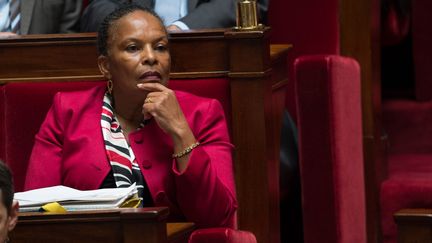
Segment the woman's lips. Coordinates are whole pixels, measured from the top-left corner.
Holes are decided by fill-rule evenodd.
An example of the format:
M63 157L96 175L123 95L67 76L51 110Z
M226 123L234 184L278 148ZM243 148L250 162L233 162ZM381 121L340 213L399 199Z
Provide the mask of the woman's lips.
M161 78L161 75L157 72L147 72L145 73L140 76L140 80L145 81L143 82L148 82L155 81L159 82Z

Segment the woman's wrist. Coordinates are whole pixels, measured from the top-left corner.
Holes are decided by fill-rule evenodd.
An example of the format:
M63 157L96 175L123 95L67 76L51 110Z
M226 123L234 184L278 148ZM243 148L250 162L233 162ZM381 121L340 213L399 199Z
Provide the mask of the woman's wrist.
M199 145L201 144L198 141L194 143L187 147L183 150L181 152L175 153L172 155L172 158L176 159L181 158L188 154Z
M190 129L186 129L182 131L175 134L177 135L172 136L173 141L174 145L174 154L180 153L193 144L197 142L196 138L195 137Z

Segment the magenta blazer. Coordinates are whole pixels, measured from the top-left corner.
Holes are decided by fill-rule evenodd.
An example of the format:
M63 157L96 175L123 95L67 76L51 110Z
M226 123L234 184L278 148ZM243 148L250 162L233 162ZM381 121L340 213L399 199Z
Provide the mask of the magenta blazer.
M233 173L232 154L233 147L229 140L229 135L222 107L217 100L198 97L184 92L176 91L177 99L192 130L200 145L192 151L187 169L183 173L179 173L176 167L176 162L171 158L173 147L170 137L161 130L155 121L151 120L144 128L129 135L129 140L150 192L155 206L167 206L170 210L172 219L195 222L198 227L235 227L235 214L237 206ZM58 185L63 185L82 190L98 189L110 171L111 167L107 158L100 124L102 104L105 87L96 87L89 90L72 92L56 93L53 103L36 137L26 177L25 190Z

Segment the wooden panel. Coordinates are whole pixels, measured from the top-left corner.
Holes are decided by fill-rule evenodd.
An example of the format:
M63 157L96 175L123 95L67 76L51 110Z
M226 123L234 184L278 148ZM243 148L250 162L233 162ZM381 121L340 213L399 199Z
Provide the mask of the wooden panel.
M97 65L96 43L95 36L91 34L84 34L79 36L77 35L72 36L62 35L35 35L21 36L15 39L0 39L0 82L4 82L18 80L39 80L46 81L50 79L67 79L78 78L85 79L98 77L100 79L100 74Z
M208 75L223 76L227 74L229 59L227 49L227 45L224 39L223 33L219 36L203 36L200 38L196 37L191 39L179 37L172 35L170 41L170 48L172 51L172 75L184 76L186 74L201 76L203 75L208 76ZM191 51L191 47L193 47L193 51ZM209 67L213 67L210 70Z
M359 63L361 67L363 130L366 196L368 243L374 243L381 242L379 203L379 188L382 181L385 177L387 169L383 157L383 150L381 138L381 101L380 78L380 1L368 0L359 1L357 0L339 0L340 8L340 54L346 56L355 58Z
M10 235L11 242L114 242L140 242L144 238L146 242L153 243L158 243L167 242L167 230L165 222L169 212L167 208L143 208L139 209L125 209L101 211L75 212L54 214L52 213L21 213L15 230Z
M12 39L0 39L0 83L15 81L29 81L66 80L101 79L102 77L97 66L97 60L96 37L95 33L78 34L34 35L25 35ZM222 30L203 31L180 33L171 33L170 38L170 46L172 58L171 78L184 78L217 77L227 76L229 60L227 44Z
M286 52L274 52L273 59L270 55L270 48L266 31L256 31L252 33L230 32L226 34L230 43L230 68L233 129L233 139L236 146L235 161L236 180L240 205L238 212L239 216L239 224L242 228L250 230L255 233L259 242L280 242L279 193L279 151L281 120L284 104L284 98L287 76L279 80L275 78L286 74L287 62ZM251 177L257 182L252 185ZM254 223L259 218L260 224Z

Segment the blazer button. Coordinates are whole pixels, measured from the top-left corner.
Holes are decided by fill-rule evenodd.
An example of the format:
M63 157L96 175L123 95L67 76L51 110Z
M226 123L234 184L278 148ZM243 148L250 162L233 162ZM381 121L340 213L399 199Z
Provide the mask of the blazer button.
M145 169L150 169L152 166L152 162L148 160L144 160L143 163L144 170Z
M140 144L143 142L143 135L140 133L139 133L135 135L134 138L135 143Z

